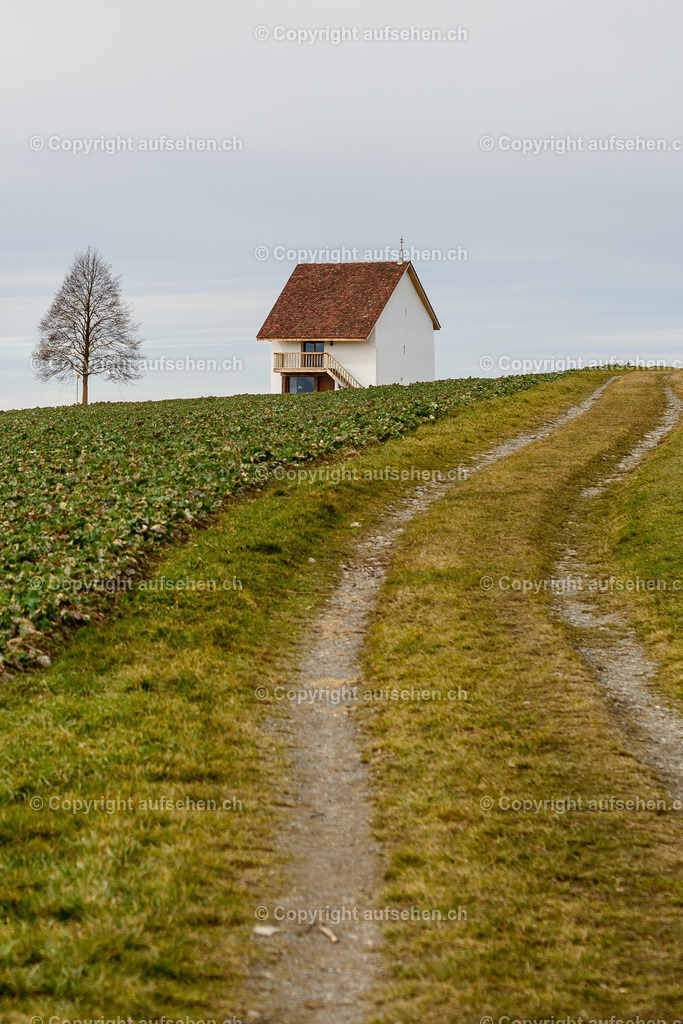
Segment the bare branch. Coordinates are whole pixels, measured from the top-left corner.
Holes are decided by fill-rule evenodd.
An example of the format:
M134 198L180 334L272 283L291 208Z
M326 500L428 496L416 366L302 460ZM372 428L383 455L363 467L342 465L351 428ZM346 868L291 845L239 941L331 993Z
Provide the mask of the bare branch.
M131 304L123 301L121 291L121 277L114 277L111 266L102 259L97 249L89 247L85 252L77 253L61 287L38 326L39 341L33 352L36 378L45 381L53 379L64 381L80 376L83 380L83 403L88 404L88 381L91 376L104 376L107 380L127 384L139 379L143 374L141 367L143 356L141 352L142 339L137 336L141 324L134 322Z

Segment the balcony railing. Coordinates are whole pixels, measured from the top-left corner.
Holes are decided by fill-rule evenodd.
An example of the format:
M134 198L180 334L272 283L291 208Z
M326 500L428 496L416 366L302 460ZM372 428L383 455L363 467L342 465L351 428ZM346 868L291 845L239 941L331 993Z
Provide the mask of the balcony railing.
M278 370L325 369L324 358L328 353L295 352L279 353L275 352L274 355L275 362L273 367Z
M310 370L319 371L326 371L343 387L351 387L356 388L363 387L358 380L335 359L327 352L312 353L308 352L275 352L274 357L274 370L280 372Z

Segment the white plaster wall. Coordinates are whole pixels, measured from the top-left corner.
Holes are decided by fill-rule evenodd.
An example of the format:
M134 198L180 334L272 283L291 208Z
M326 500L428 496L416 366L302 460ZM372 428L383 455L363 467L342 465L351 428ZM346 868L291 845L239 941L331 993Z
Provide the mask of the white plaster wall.
M408 383L434 380L435 368L433 323L407 272L401 279L375 325L377 357L377 384Z
M301 352L301 343L297 341L274 341L270 343L271 351L271 393L281 393L282 387L282 374L273 370L273 364L274 362L273 353L278 352Z
M365 387L377 384L377 361L374 328L366 342L358 341L342 341L336 340L332 346L325 344L325 350L344 367Z
M406 270L380 316L367 341L335 341L333 345L325 342L325 350L352 374L365 387L377 384L408 383L435 380L434 333L432 321ZM301 341L272 341L271 352L302 352ZM280 393L282 375L272 370L273 358L271 353L271 392Z
M326 341L324 351L328 353L344 367L365 387L377 384L377 365L374 329L367 341L342 341L336 340L333 345ZM273 352L294 352L298 353L302 351L302 343L298 341L282 341L278 340L270 343L271 347L271 393L280 393L282 385L281 380L282 374L273 370Z

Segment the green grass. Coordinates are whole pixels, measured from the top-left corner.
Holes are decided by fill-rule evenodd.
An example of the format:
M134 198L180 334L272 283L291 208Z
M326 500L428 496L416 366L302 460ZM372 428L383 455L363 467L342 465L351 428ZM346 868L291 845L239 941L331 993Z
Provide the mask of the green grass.
M440 910L444 919L437 924L403 923L388 927L385 937L390 979L378 996L377 1021L476 1024L483 1016L519 1018L675 1018L681 1008L681 815L667 811L589 810L589 800L667 800L655 776L629 753L612 720L609 706L574 646L571 634L551 612L550 597L513 590L500 578L542 580L551 576L565 522L574 517L581 487L603 475L659 417L663 406L660 375L628 374L615 383L592 411L547 439L478 474L405 529L366 648L365 675L370 687L463 688L468 699L442 703L379 701L359 713L367 734L366 755L373 767L378 835L388 855L382 904ZM447 921L447 911L465 909L467 920ZM541 801L524 811L505 801ZM484 576L494 581L490 590L480 586ZM575 800L569 811L557 801Z
M305 396L244 396L138 403L120 403L0 412L0 495L0 666L36 663L51 645L45 635L84 619L115 582L140 572L155 546L207 520L228 497L264 483L284 467L298 467L316 458L403 435L419 425L487 398L514 394L552 378L550 374L487 380L452 380Z
M603 580L615 580L603 599L605 604L621 611L638 632L639 637L660 667L655 684L683 711L683 532L683 422L677 427L639 469L617 486L609 489L597 499L594 520L584 542L594 550L594 572ZM669 380L679 398L683 397L683 373L671 373ZM624 585L628 580L639 590L615 590L616 585Z
M155 579L216 581L217 590L137 590L111 601L111 621L83 626L50 670L8 675L0 697L0 902L0 1009L10 1022L59 1013L64 1018L117 1014L126 1017L243 1015L249 1007L241 979L256 949L251 938L254 907L281 892L283 868L270 840L286 772L284 754L269 724L282 707L257 701L253 690L292 678L298 644L358 534L352 521L371 527L387 503L414 486L408 481L371 478L393 469L440 470L459 463L501 438L551 417L592 391L606 374L573 374L508 397L480 402L404 438L373 447L345 464L347 480L301 485L271 483L262 493L233 501L210 528L195 533L154 567ZM143 809L141 801L228 801L230 810ZM108 805L70 810L75 801L116 801Z

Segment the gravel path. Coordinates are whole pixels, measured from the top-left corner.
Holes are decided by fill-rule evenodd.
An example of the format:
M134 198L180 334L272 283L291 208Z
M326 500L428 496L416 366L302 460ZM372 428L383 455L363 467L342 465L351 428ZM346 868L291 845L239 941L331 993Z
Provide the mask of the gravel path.
M580 630L580 650L600 683L612 700L622 729L638 757L653 767L664 781L674 799L683 800L683 719L677 711L670 709L649 685L657 673L657 665L648 658L626 622L617 614L604 614L599 610L597 593L588 591L588 572L578 551L569 545L555 569L558 591L556 602L561 618L570 625ZM658 426L646 435L606 478L582 492L582 501L589 501L634 470L677 424L683 410L683 403L667 388L667 408ZM572 587L561 587L570 578Z
M358 1024L370 1014L369 996L382 971L380 925L366 916L371 913L381 881L381 852L371 830L373 815L367 767L362 763L358 729L349 711L354 705L353 687L360 682L359 655L368 621L389 566L393 547L407 522L424 511L455 485L450 479L419 487L400 503L387 506L385 517L371 535L360 538L351 561L343 565L341 579L312 629L310 641L301 660L297 687L302 703L292 702L289 720L284 726L293 749L292 787L295 801L283 821L278 845L292 858L288 890L268 913L267 923L256 927L254 940L280 955L274 968L261 970L253 979L254 1005L250 1018L269 1024L332 1024ZM472 460L467 472L473 473L539 440L589 410L613 378L580 404L535 431L522 433Z

